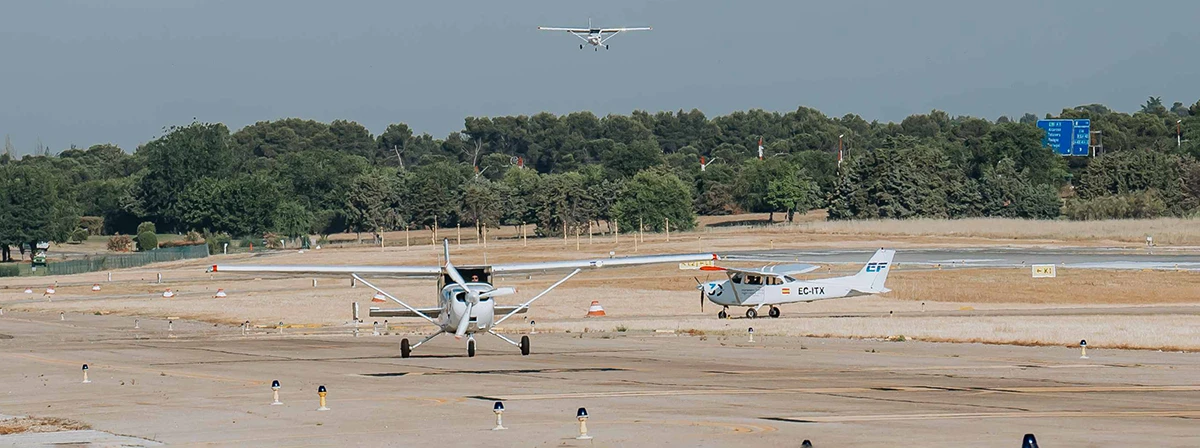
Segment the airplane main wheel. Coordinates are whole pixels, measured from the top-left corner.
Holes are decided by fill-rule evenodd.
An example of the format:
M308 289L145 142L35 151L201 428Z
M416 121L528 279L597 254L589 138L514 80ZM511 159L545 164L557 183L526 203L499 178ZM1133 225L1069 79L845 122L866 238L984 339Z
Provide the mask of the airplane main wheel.
M719 320L720 319L727 319L728 317L728 313L724 310L723 310L718 313Z
M520 343L521 354L524 356L529 356L531 347L530 342L530 338L527 336L522 336Z
M472 339L468 340L468 350L467 348L468 357L474 357L475 355L476 349L476 345L475 340Z
M409 340L406 338L400 342L400 350L402 358L409 358L411 354L411 348Z
M752 319L757 317L757 311L753 308L748 308L746 312L746 317Z
M772 318L776 318L780 317L781 313L778 307L776 307L772 306L769 311L768 315Z

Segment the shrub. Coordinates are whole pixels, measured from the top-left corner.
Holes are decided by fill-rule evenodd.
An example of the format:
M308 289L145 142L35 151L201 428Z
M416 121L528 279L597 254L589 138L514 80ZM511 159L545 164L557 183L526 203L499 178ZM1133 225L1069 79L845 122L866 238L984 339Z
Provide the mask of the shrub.
M207 243L209 247L209 254L218 254L222 253L225 244L229 244L232 240L230 235L223 233L214 234L207 231L204 234L204 239Z
M189 243L196 244L201 243L203 239L200 233L193 231L189 231L185 236L184 241Z
M15 264L7 264L3 265L0 265L0 277L14 277L19 276L20 272L19 266Z
M120 252L128 252L131 250L133 242L129 236L118 234L108 239L107 248L109 251Z
M99 235L102 233L104 226L104 217L88 216L84 216L79 218L78 226L88 231L90 235Z
M149 232L150 233L157 233L156 225L151 222L143 222L137 226L137 233L140 237L141 234Z
M158 245L157 236L152 232L142 232L137 235L138 251L147 251L157 249Z
M70 236L69 241L75 243L81 243L86 241L90 235L89 229L77 228L72 232Z
M197 241L193 242L184 240L175 240L171 241L165 241L159 244L159 248L172 248L177 247L196 246L205 244L205 241Z
M266 247L272 249L280 249L283 245L281 241L281 237L277 234L273 233L266 233L263 237L266 242Z

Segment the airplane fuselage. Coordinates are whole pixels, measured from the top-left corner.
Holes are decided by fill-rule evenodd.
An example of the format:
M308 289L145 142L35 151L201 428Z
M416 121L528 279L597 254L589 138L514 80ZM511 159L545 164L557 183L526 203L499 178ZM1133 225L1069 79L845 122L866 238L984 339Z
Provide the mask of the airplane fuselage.
M451 334L455 332L464 318L469 319L469 323L465 334L469 335L474 333L487 331L495 320L494 306L494 299L487 297L481 297L478 303L470 309L470 315L466 315L468 298L462 288L456 284L443 286L440 296L440 306L442 310L437 320L442 329ZM476 292L481 293L494 289L492 285L480 282L467 282L467 287Z
M801 281L797 280L780 282L772 278L747 276L751 278L739 278L739 282L728 280L707 282L704 287L705 296L710 302L724 306L750 306L804 302L860 295L847 286L823 283L819 281Z

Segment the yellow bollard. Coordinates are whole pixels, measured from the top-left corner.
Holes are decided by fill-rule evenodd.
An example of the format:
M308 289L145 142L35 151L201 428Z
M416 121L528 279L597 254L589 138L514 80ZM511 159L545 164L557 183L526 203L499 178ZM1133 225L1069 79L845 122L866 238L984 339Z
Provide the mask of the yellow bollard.
M326 405L326 399L327 391L325 386L321 385L318 389L319 400L320 402L320 407L316 410L321 411L326 411L330 410Z
M89 368L87 364L83 364L82 369L83 375L83 379L82 383L89 383L91 382L88 377L88 372Z
M592 439L592 436L588 435L587 431L586 422L588 414L585 408L581 407L582 408L578 408L577 414L577 418L579 422L580 426L580 435L575 439L581 440L585 440Z

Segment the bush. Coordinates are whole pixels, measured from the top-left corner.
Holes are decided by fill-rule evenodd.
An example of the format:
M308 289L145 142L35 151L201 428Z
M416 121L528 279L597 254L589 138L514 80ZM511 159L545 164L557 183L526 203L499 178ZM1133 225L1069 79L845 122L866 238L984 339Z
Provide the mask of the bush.
M151 222L143 222L137 226L137 233L140 237L141 234L149 232L150 233L157 233L156 225Z
M266 240L266 247L272 249L281 249L283 246L281 238L278 234L272 233L266 233L263 238Z
M156 234L148 231L149 232L142 232L137 235L138 251L146 251L153 250L158 248L158 243Z
M189 231L185 236L184 242L185 241L189 243L196 244L201 243L203 239L200 233L193 231Z
M209 254L218 254L223 253L224 245L231 243L232 239L230 235L223 233L214 234L210 232L206 231L204 235L204 239L207 243L209 247Z
M77 228L72 232L70 236L69 241L73 243L81 243L86 241L90 235L89 229Z
M84 216L79 218L78 226L88 231L90 235L101 235L104 227L104 217L88 216Z
M159 244L159 248L172 248L177 247L196 246L205 244L205 241L200 241L192 242L184 240L175 240L171 241L165 241Z
M1080 199L1074 198L1068 201L1065 208L1065 213L1068 218L1074 220L1131 219L1155 218L1170 215L1170 211L1165 201L1156 191L1150 190L1132 193L1097 197L1089 199Z
M0 277L14 277L19 276L20 272L19 266L15 264L7 264L3 265L0 265Z
M127 252L131 251L133 242L129 236L119 234L112 237L108 240L107 247L108 251L121 252Z

